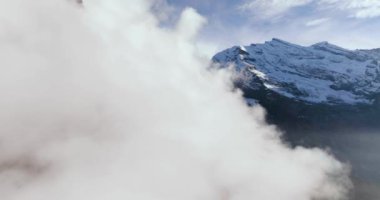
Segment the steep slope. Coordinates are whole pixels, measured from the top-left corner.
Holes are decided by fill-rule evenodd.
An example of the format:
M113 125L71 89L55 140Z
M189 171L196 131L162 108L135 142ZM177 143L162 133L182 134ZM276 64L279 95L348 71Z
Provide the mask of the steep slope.
M242 89L248 100L255 99L269 111L268 119L286 130L295 129L309 129L313 130L328 129L340 127L361 127L378 127L380 88L380 50L349 50L324 42L318 43L308 47L301 46L277 39L261 44L252 44L248 46L236 46L218 53L213 57L213 61L223 68L231 66L235 69L236 74L235 81L236 86Z

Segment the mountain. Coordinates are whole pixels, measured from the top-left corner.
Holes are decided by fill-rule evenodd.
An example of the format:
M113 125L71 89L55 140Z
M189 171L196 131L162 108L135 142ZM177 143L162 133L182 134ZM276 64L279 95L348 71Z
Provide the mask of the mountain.
M380 199L380 157L378 156L380 140L380 49L364 50L350 50L325 42L318 43L307 47L294 44L278 39L274 39L263 44L252 44L248 46L234 46L215 55L212 59L216 68L231 68L234 73L233 80L236 87L242 90L248 105L260 104L267 110L267 121L278 126L284 133L283 137L290 144L326 148L340 160L351 164L354 187L352 200L367 200Z
M221 68L233 67L235 74L234 79L235 85L243 91L248 102L257 101L268 110L268 120L287 130L309 129L313 130L356 127L361 128L379 128L380 110L380 49L366 50L348 50L326 42L321 42L307 47L294 44L278 39L274 39L263 44L252 44L248 46L234 46L215 55L212 60Z

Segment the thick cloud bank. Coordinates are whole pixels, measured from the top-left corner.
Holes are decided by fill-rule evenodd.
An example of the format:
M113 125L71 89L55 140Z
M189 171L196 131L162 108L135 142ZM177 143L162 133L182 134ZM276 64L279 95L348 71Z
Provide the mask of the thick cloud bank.
M194 44L194 36L206 21L192 9L185 9L174 30L159 28L157 19L150 12L151 1L141 0L86 0L83 6L78 6L75 1L57 0L0 0L0 124L0 191L2 200L161 200L246 200L250 199L285 200L344 199L350 185L346 167L321 150L300 148L292 149L282 144L274 128L263 124L263 111L259 108L250 109L246 107L239 93L232 93L225 72L207 72L208 61L200 56Z

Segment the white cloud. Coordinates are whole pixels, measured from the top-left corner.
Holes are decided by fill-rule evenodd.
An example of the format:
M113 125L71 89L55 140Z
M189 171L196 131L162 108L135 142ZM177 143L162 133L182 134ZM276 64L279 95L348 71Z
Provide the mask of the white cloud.
M306 23L305 25L310 27L313 26L318 26L330 20L330 18L319 18L321 19L317 19L306 22Z
M255 16L263 18L268 18L277 17L282 15L287 12L291 9L297 7L306 5L314 2L317 5L322 8L328 8L333 10L337 10L348 12L350 16L357 18L371 18L380 16L380 0L290 0L286 1L282 0L252 0L254 1L249 1L240 6L241 10L247 11L254 12Z
M183 12L175 29L159 29L157 18L150 11L151 1L139 0L87 0L81 9L61 0L0 0L0 89L1 93L0 104L0 191L2 200L127 200L212 200L229 199L233 200L262 199L274 200L343 199L349 186L346 167L321 149L290 148L282 143L275 129L263 123L264 115L261 108L248 109L239 93L232 93L226 72L207 72L208 61L201 58L194 45L194 40L205 19L192 9L187 9Z
M175 11L175 7L169 4L168 4L166 0L155 0L152 5L151 8L152 11L159 20L165 22L169 20L170 20L171 16Z
M313 1L314 0L286 0L288 1L280 0L256 0L252 1L246 2L244 4L240 6L240 9L247 11L257 12L258 13L253 13L260 17L265 18L272 17L276 17L285 13L290 9L296 7L305 5Z
M327 4L331 5L335 8L337 8L341 10L349 12L352 17L361 18L371 18L380 16L380 1L378 0L320 0L320 3L323 7L323 4Z

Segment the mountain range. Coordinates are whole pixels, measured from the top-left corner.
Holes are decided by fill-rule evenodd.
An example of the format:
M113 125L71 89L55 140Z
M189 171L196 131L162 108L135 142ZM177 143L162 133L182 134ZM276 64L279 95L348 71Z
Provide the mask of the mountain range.
M347 128L356 128L375 129L380 128L379 122L380 116L380 49L364 50L349 50L326 42L322 42L309 46L301 46L278 39L274 39L262 44L252 44L248 46L234 46L215 55L212 60L220 68L232 68L234 72L234 84L242 90L249 105L258 101L268 112L268 121L272 122L286 130L293 131L306 129L311 130Z

